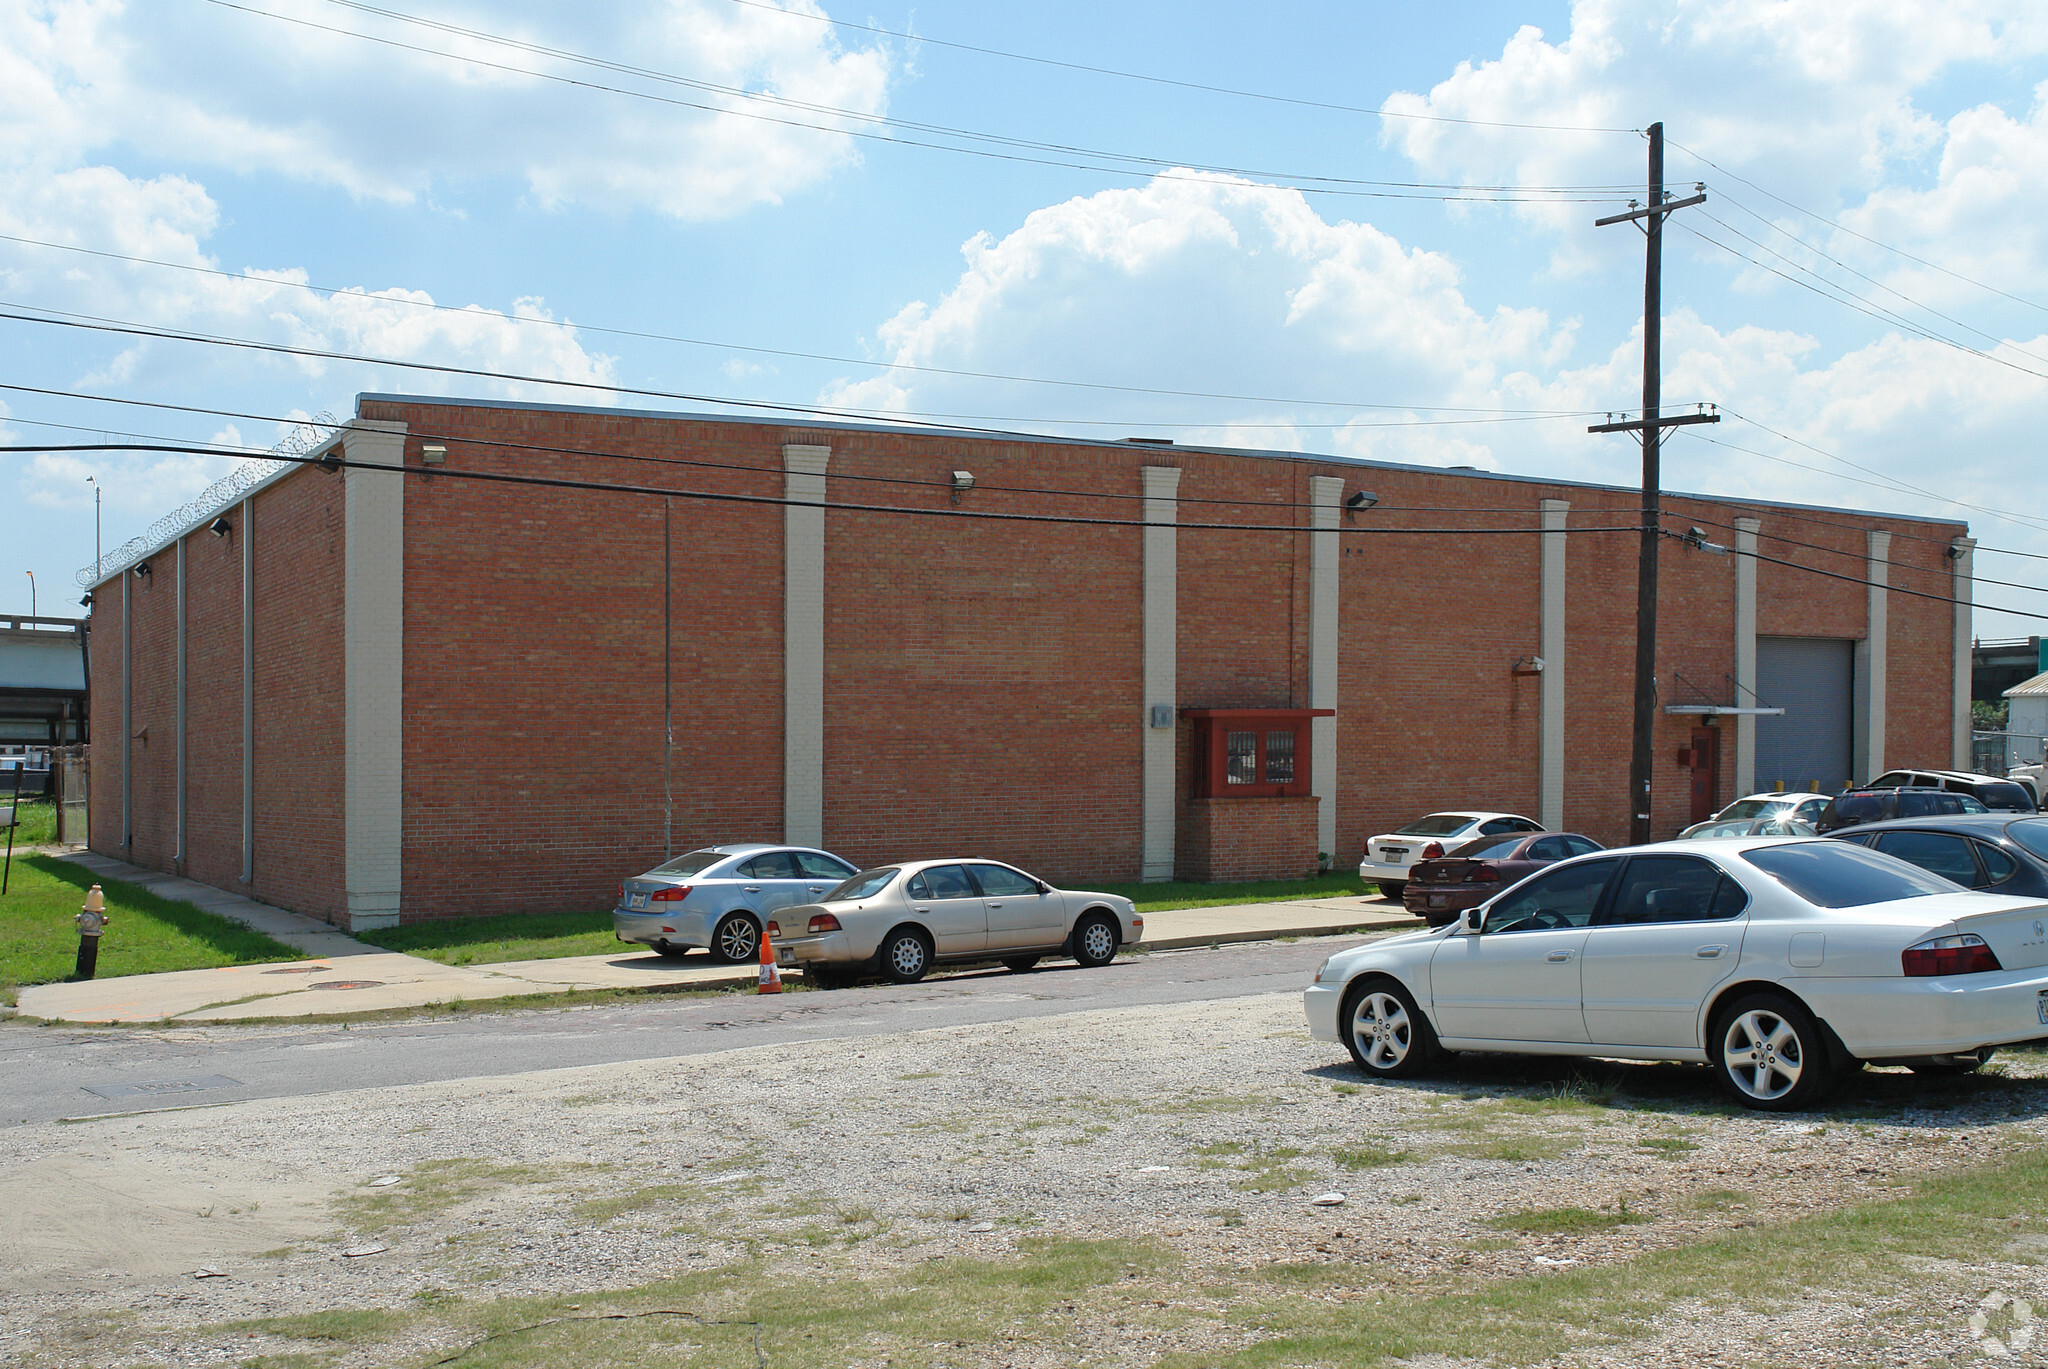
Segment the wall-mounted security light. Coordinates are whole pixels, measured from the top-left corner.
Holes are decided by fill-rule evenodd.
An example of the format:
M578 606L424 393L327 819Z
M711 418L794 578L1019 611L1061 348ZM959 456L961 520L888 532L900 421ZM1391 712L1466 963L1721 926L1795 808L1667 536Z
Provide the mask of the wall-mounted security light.
M1344 502L1346 509L1354 512L1368 509L1376 505L1379 501L1377 494L1369 491L1360 490L1347 497Z
M424 465L435 466L444 464L446 457L446 448L444 444L438 443L428 443L423 445L421 458Z
M1510 665L1511 674L1519 676L1542 674L1545 668L1543 659L1539 656L1516 658Z
M93 603L93 595L89 592L79 600L80 607L90 608Z
M972 472L964 470L954 470L951 476L951 488L957 492L971 489L975 482L975 477Z
M1725 555L1729 551L1726 546L1709 541L1705 530L1695 525L1688 528L1682 539L1694 549L1717 555Z
M233 529L230 521L226 516L215 518L209 526L209 529L216 538L225 538L231 536Z
M134 576L138 579L149 580L153 574L150 562L144 561L136 565L133 569Z
M331 447L310 463L324 472L331 474L335 473L342 469L342 455L340 449Z

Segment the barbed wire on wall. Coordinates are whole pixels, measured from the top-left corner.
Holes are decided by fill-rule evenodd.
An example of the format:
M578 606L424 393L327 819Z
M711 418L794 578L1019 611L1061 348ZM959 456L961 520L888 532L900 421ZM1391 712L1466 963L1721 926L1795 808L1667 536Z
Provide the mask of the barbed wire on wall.
M81 587L88 588L140 561L145 555L187 529L205 521L242 498L248 492L328 440L344 424L324 410L292 426L270 450L271 459L253 458L241 460L233 471L172 512L158 519L143 533L102 556L97 562L78 571L75 578Z

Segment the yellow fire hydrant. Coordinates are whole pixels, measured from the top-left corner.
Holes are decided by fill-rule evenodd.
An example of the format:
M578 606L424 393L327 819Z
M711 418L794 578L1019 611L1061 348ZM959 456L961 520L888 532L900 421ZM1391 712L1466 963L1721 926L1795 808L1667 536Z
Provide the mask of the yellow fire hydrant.
M101 886L94 884L89 890L81 910L75 917L81 937L76 961L75 978L82 980L91 979L95 976L100 939L108 922L104 896Z

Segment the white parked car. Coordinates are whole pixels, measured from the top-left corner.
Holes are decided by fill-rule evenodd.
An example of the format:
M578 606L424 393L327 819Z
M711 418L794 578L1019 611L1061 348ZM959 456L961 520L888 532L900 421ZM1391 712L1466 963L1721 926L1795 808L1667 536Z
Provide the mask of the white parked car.
M1725 822L1741 819L1774 819L1789 818L1812 824L1830 801L1831 795L1808 792L1763 792L1737 799L1713 815L1708 821Z
M1667 843L1581 857L1540 872L1439 930L1398 935L1331 956L1306 992L1305 1008L1313 1037L1343 1042L1368 1076L1403 1077L1426 1069L1442 1051L1486 1051L1705 1062L1736 1101L1757 1109L1786 1110L1809 1106L1843 1065L1855 1060L1952 1074L1974 1069L1999 1046L2048 1039L2048 902L1970 891L1898 859L1836 840L1740 838Z
M1438 858L1457 845L1481 837L1543 832L1542 825L1519 815L1493 812L1456 811L1431 814L1393 832L1369 838L1358 870L1362 880L1377 884L1383 896L1398 901L1403 897L1410 868L1420 860Z
M1063 890L1011 866L990 860L954 860L908 862L859 872L815 901L780 912L768 928L780 964L803 968L807 978L821 987L836 987L863 973L878 973L898 983L916 982L939 962L999 961L1015 972L1029 971L1046 955L1068 955L1085 968L1109 965L1120 947L1142 940L1144 922L1129 899L1112 894Z

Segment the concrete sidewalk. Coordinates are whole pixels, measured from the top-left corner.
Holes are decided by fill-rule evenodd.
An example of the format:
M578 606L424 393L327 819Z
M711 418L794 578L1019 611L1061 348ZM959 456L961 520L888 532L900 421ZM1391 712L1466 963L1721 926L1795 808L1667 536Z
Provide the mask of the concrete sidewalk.
M41 985L19 991L19 1013L44 1020L93 1023L222 1022L423 1007L456 1001L483 1002L587 990L709 989L754 984L758 966L714 964L702 951L677 960L632 947L601 955L453 966L364 944L319 921L200 884L89 853L70 856L100 877L131 882L260 930L309 954L307 960ZM1224 943L1419 927L1419 920L1383 900L1347 897L1148 912L1143 946L1162 950Z

